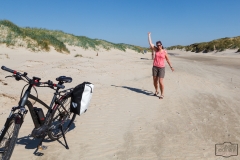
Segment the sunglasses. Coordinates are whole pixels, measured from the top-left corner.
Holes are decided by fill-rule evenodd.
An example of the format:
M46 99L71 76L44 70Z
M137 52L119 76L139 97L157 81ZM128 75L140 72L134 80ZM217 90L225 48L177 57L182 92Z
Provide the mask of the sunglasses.
M157 44L157 46L161 46L163 44Z

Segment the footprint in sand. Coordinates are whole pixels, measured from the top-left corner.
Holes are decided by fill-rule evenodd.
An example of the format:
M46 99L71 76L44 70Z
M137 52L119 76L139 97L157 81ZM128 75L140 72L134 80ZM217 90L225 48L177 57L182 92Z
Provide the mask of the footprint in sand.
M0 94L1 103L7 103L11 101L15 101L18 99L14 97L6 94Z
M0 54L0 59L10 59L8 55L9 54Z
M7 85L9 85L7 83L0 79L0 84Z
M31 67L35 65L43 64L45 63L41 61L27 60L26 60L23 65L24 66Z

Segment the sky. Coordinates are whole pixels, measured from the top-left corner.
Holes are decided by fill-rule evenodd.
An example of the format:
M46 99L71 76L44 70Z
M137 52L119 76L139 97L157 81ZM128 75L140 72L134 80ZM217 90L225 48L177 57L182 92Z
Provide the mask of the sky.
M85 36L94 39L101 39L115 43L123 43L145 47L149 47L148 40L148 32L151 32L152 42L154 43L160 39L165 47L176 45L189 45L194 43L205 42L220 38L240 36L240 0L20 0L0 0L0 20L9 20L20 27L43 28L51 30L58 30L78 36Z

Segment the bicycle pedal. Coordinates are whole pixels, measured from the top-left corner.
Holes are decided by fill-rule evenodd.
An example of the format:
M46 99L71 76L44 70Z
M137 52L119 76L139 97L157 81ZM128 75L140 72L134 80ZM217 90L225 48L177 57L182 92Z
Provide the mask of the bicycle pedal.
M37 152L33 154L36 156L43 156L44 154L45 153Z
M47 146L40 145L39 147L38 145L38 150L46 150L47 148Z

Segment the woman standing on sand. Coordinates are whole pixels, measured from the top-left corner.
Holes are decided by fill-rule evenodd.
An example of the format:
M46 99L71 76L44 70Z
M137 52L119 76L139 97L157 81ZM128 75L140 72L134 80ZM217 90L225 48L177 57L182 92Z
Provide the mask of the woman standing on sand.
M163 99L164 95L164 86L163 81L165 74L165 62L164 64L165 58L170 67L173 72L174 70L170 62L167 52L162 45L161 41L157 41L155 47L152 43L151 37L151 33L149 31L148 35L148 39L151 49L155 51L155 53L152 70L153 78L153 82L155 89L155 95L158 95L158 83L159 83L161 95L160 95L159 99Z

